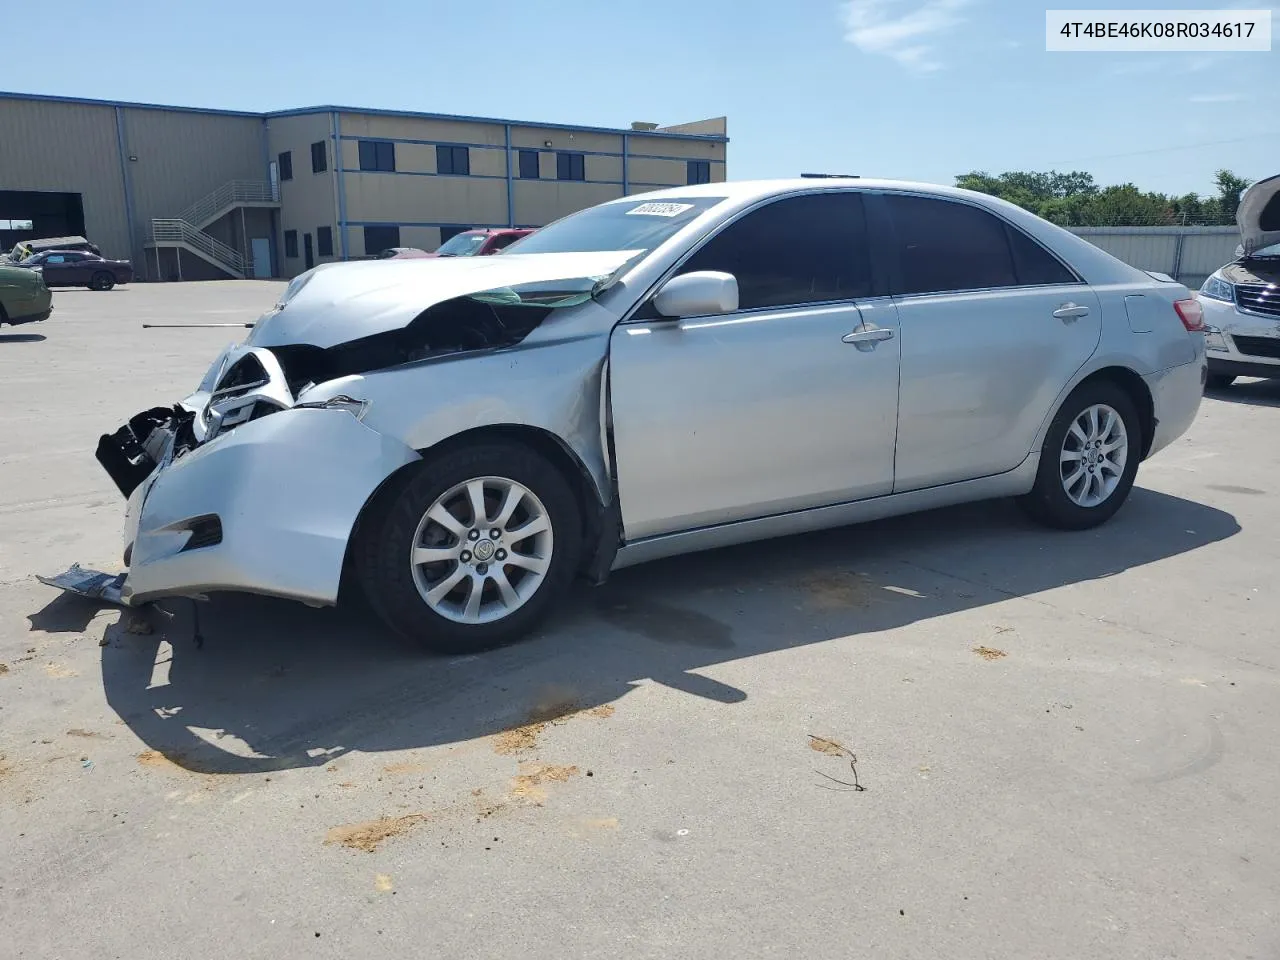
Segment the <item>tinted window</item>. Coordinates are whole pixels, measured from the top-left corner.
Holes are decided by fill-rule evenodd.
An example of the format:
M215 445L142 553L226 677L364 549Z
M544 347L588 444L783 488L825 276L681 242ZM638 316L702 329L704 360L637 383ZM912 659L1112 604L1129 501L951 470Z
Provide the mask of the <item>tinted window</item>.
M298 235L296 230L285 230L284 235L285 257L294 258L298 257Z
M493 238L489 248L494 251L503 249L513 243L519 237L514 234L504 234Z
M810 303L869 296L872 291L865 212L860 194L845 192L801 196L778 200L741 218L717 234L680 268L681 274L704 269L732 273L738 280L741 309Z
M313 173L325 172L327 168L327 157L326 146L323 140L311 144L311 160Z
M539 155L537 151L533 150L519 150L519 178L536 179L539 177Z
M361 171L390 172L395 172L395 143L384 141L360 140L358 144L359 166Z
M328 226L317 227L316 234L316 239L317 251L320 256L333 256L332 228Z
M580 181L585 179L585 156L580 153L559 152L557 156L557 178L561 180L575 180Z
M365 253L369 256L373 256L386 249L401 246L400 239L400 230L398 225L364 226Z
M1011 249L1016 278L1019 285L1031 285L1075 283L1080 281L1059 261L1036 242L1019 230L1007 225L1006 229Z
M902 274L896 293L920 293L1016 286L1013 263L1004 223L992 215L967 204L917 196L887 195L886 199L893 221Z
M278 154L278 167L279 177L281 181L287 181L292 179L293 175L292 166L291 151L286 151Z
M436 149L437 157L437 174L466 176L470 174L469 163L469 148L462 146L437 145Z
M687 163L687 184L702 184L711 182L710 169L710 162L705 160L689 160Z

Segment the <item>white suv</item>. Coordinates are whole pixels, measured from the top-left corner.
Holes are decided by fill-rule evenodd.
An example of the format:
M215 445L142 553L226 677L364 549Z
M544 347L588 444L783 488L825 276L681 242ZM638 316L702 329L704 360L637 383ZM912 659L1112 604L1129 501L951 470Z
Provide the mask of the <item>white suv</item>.
M1209 370L1208 387L1226 388L1239 376L1280 378L1280 174L1256 183L1244 193L1236 215L1242 238L1238 259L1214 272L1198 291L1205 323Z

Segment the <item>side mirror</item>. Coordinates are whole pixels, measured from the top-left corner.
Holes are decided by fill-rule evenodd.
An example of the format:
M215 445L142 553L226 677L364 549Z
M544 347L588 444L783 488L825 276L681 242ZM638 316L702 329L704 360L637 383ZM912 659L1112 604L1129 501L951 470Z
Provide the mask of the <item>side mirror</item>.
M674 277L667 281L654 298L654 305L658 313L664 317L675 318L732 313L739 308L739 291L736 279L732 274L714 271L697 271Z

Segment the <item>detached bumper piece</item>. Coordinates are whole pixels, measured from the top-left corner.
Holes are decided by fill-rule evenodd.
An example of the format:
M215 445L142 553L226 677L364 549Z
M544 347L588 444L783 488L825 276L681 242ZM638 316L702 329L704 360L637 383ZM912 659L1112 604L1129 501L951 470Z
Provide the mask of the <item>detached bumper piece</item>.
M78 564L74 564L65 573L50 577L37 575L37 579L42 583L89 599L100 600L123 606L122 591L127 573L111 574L83 568Z
M96 449L96 458L126 498L151 474L158 464L169 438L184 428L189 429L193 414L176 406L172 408L154 408L136 415L114 433L101 436Z

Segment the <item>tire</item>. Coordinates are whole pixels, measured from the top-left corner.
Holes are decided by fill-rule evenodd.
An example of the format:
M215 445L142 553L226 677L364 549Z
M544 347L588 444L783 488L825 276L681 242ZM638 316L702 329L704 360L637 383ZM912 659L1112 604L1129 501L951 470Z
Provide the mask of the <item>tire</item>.
M1210 373L1207 377L1205 387L1209 390L1220 390L1228 388L1234 383L1237 378L1236 375L1217 373Z
M91 290L100 291L110 291L115 285L115 279L114 275L106 271L97 271L92 275L88 286Z
M577 570L582 549L582 518L573 489L558 469L534 451L515 443L481 443L451 450L412 468L406 477L392 484L361 521L353 548L355 573L371 608L390 628L438 653L474 653L516 641L531 631L569 587ZM483 490L486 523L477 526L471 518L471 489L478 482ZM492 530L504 523L501 516L507 495L517 488L524 491L499 537L490 537ZM416 546L450 558L416 565L409 559ZM511 533L520 534L542 517L548 530L512 540ZM436 518L442 505L453 519L457 531L451 533ZM474 611L469 603L478 582L481 596ZM521 563L499 562L521 556ZM497 573L510 592L502 590Z
M1034 520L1050 527L1067 530L1081 530L1095 527L1110 519L1123 504L1133 485L1144 444L1140 419L1133 401L1122 388L1108 381L1084 383L1068 396L1051 423L1042 448L1036 480L1032 491L1017 501ZM1123 465L1116 471L1114 460L1119 447L1112 448L1108 460L1110 467L1101 464L1090 471L1090 455L1096 456L1100 448L1090 446L1082 449L1079 459L1067 459L1082 446L1081 435L1092 436L1088 412L1109 409L1123 429ZM1118 437L1114 425L1108 433L1101 433L1107 418L1100 413L1098 435L1106 437L1102 445L1113 444ZM1080 476L1071 465L1076 462L1084 469ZM1074 433L1073 426L1081 417L1086 418Z

